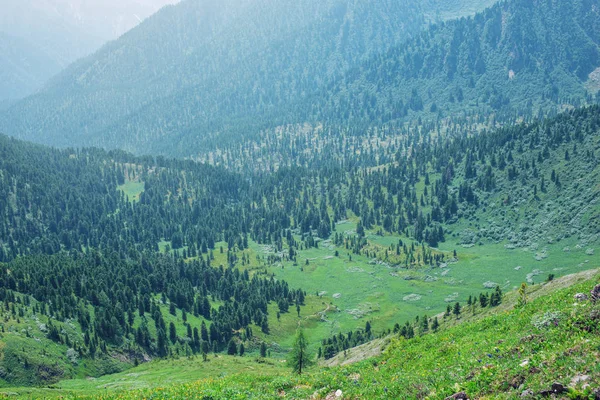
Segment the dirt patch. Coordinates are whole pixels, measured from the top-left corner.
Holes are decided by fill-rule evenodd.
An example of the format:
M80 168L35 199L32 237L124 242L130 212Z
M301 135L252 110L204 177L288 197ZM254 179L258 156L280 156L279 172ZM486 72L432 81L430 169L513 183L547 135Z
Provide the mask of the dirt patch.
M359 346L347 350L345 356L343 352L328 360L321 361L321 365L324 366L329 367L352 364L363 360L381 355L383 350L389 341L390 340L385 338L383 339L377 339ZM359 379L360 375L358 375Z

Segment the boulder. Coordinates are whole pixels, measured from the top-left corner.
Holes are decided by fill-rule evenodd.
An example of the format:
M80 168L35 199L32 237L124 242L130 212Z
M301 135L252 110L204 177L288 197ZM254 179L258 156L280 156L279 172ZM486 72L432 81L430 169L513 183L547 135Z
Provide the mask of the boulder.
M520 397L525 398L532 398L535 394L533 390L529 389L526 389L528 390L524 390L521 394Z
M562 394L568 391L566 387L563 385L557 382L553 383L551 389L547 390L540 391L540 395L544 397L548 397L553 395L556 394Z
M576 300L581 301L585 301L589 298L588 297L586 294L582 293L577 293L574 297Z
M591 291L591 300L594 302L600 301L600 284L597 284Z

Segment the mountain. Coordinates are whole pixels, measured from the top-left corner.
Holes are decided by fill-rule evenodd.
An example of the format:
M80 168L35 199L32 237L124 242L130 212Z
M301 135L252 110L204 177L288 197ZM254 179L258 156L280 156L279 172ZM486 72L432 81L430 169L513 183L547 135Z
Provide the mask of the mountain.
M383 124L390 121L409 121L421 117L439 121L449 116L456 118L477 118L481 121L491 114L499 119L519 115L538 115L539 111L555 107L558 111L566 104L578 105L588 97L585 88L588 77L600 64L600 20L597 13L599 2L594 0L579 2L562 2L547 0L533 2L515 0L500 3L474 17L437 25L406 44L374 57L331 85L327 93L317 94L304 115L315 115L316 122L326 118L361 124Z
M299 2L266 0L254 1L229 0L221 2L186 1L174 7L166 8L135 29L93 55L73 65L50 82L43 91L19 103L3 116L1 126L3 131L19 137L57 145L96 145L112 148L121 148L138 153L156 153L189 155L199 151L202 142L222 136L220 132L241 129L241 134L255 131L286 107L321 89L372 55L381 53L423 29L433 17L425 18L425 12L432 14L444 2L432 1L428 4L412 0L394 1L338 0ZM474 2L452 2L457 13L464 3Z
M175 3L177 0L135 0L113 1L53 0L8 0L3 2L0 17L0 49L2 53L0 60L0 70L3 74L0 86L0 100L22 98L41 88L47 80L74 61L95 51L106 42L117 38L165 5Z
M41 49L18 37L14 37L0 32L0 83L0 98L4 100L22 98L39 88L52 76L60 71L61 65L52 57L47 54Z

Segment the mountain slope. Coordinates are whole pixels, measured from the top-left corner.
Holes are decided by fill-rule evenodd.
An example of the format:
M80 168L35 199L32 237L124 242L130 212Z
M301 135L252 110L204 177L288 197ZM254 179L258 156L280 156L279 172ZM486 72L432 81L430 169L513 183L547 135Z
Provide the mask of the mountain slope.
M32 93L39 88L52 76L60 71L61 65L51 56L45 53L41 48L34 46L22 39L0 32L0 100L4 100L21 98Z
M231 341L256 353L262 342L268 342L275 356L285 357L291 335L300 321L311 327L311 346L332 335L356 329L368 317L381 332L426 313L442 312L447 302L463 302L486 285L502 282L503 290L524 280L538 283L543 269L557 276L595 266L599 257L594 251L600 225L599 186L600 106L570 111L552 119L470 136L437 137L409 135L395 148L397 161L375 168L341 167L330 154L323 156L318 169L284 168L272 174L261 173L242 175L197 163L98 150L55 150L0 136L0 284L0 312L4 310L11 345L4 350L8 373L0 377L0 384L43 384L86 372L67 359L66 351L97 366L94 356L107 363L121 358L121 369L139 360L176 355L201 354L203 344L194 338L193 329L205 324L212 331L210 353L222 353ZM57 344L49 358L40 347L33 354L20 350L27 341L46 338ZM58 369L45 370L54 357L60 358ZM38 373L27 372L35 364Z
M338 0L298 2L265 0L258 1L228 0L217 4L195 1L187 1L163 11L117 41L110 44L93 56L74 65L52 81L44 91L18 104L3 116L0 126L5 133L49 144L97 145L122 148L139 153L154 152L170 154L189 155L189 144L221 136L222 131L252 132L265 123L270 125L284 105L296 103L369 56L384 51L422 29L425 25L424 6L429 13L437 4L426 6L414 0L392 1ZM193 146L193 152L198 150L199 143Z
M78 0L5 0L2 5L2 12L0 16L0 83L0 100L23 98L40 89L47 80L74 61L95 51L108 41L115 39L166 4L172 4L177 0L135 0L94 2Z
M517 292L509 293L504 300L512 305L482 318L466 318L465 322L457 321L455 326L408 340L394 336L382 355L353 364L330 368L314 367L300 376L281 371L267 361L235 358L211 361L202 367L187 359L141 366L125 373L106 376L97 382L79 380L67 381L56 385L61 389L10 389L19 395L70 398L121 398L126 399L149 398L161 399L209 397L215 399L248 398L267 399L293 398L342 399L367 398L371 399L414 398L446 399L461 392L469 398L510 399L568 398L582 400L597 399L600 394L600 364L599 339L600 305L587 300L575 302L574 295L578 293L588 294L600 281L598 269L569 276L557 281L541 284L527 289L528 303L523 307L513 307L519 301ZM238 363L246 370L217 377L205 377L203 371L214 363L225 364L229 362ZM172 383L162 384L152 377L168 375ZM200 380L186 375L184 371L196 370Z
M317 119L331 117L360 124L381 123L396 120L403 121L421 116L436 120L450 116L457 118L475 117L483 120L492 112L499 118L511 118L515 115L535 115L538 111L571 103L576 105L585 98L584 84L589 74L600 65L600 21L598 1L568 2L545 0L534 2L517 0L500 3L473 18L439 25L411 41L365 63L331 86L327 94L321 94L314 100ZM310 109L307 115L315 113Z

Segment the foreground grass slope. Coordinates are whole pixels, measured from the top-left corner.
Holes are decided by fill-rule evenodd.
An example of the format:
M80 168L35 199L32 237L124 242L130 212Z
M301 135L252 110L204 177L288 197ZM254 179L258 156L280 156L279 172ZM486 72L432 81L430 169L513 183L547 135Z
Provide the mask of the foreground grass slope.
M462 315L462 323L449 322L438 332L408 340L392 337L381 356L340 367L314 367L305 375L293 376L272 363L255 369L256 360L223 358L217 361L211 360L204 366L194 361L191 365L200 365L197 376L204 379L193 382L191 372L179 368L191 362L182 359L180 367L174 362L157 363L139 367L127 373L103 378L101 382L79 380L64 383L60 391L44 390L13 392L25 396L49 396L132 399L137 398L170 399L204 398L221 399L329 398L339 389L345 399L370 398L418 398L441 399L463 391L471 398L499 399L520 398L524 393L533 399L558 382L568 390L557 398L593 399L600 384L600 304L575 299L576 293L587 293L600 282L600 270L595 270L568 276L549 283L528 287L526 306L516 307L519 295L516 291L505 296L504 304L497 312L473 317L465 310ZM160 369L172 373L171 381L177 382L176 374L185 374L189 383L129 391L113 390L139 387L133 376L160 376ZM201 371L212 371L212 365L235 362L246 368L241 374L207 377Z

